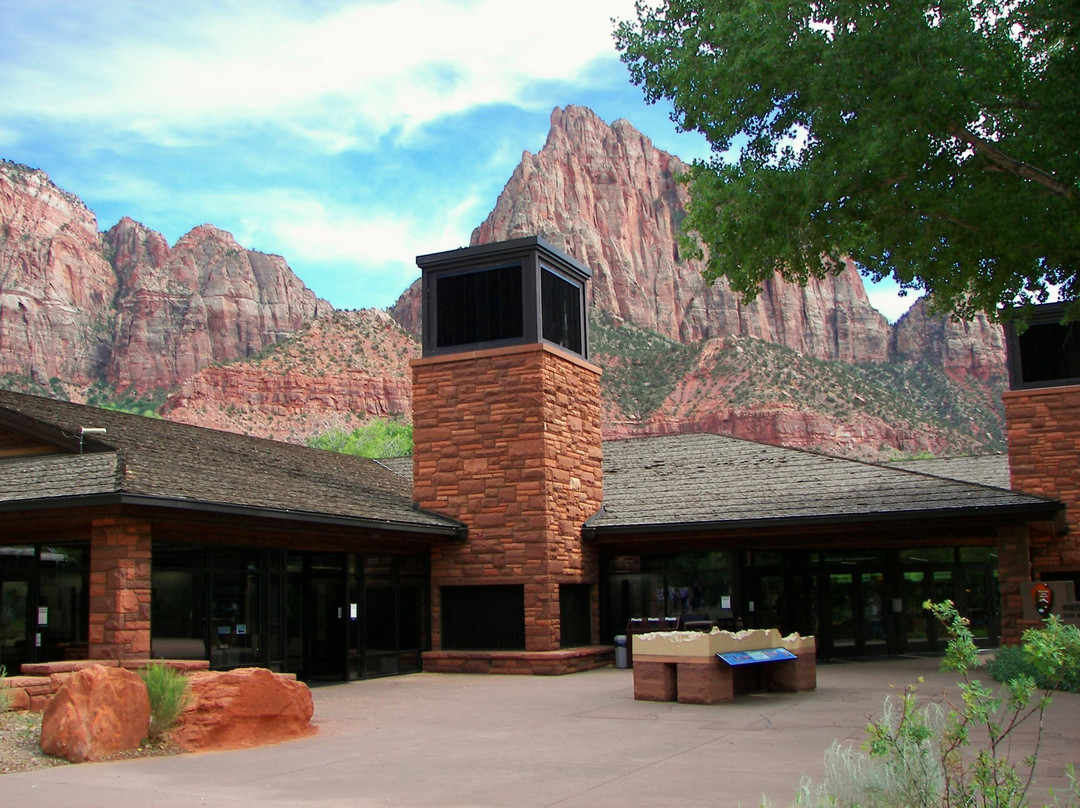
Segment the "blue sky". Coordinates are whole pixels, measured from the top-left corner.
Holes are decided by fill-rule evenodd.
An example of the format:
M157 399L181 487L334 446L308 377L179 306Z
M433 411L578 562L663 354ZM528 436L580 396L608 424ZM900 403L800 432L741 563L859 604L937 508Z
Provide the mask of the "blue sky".
M127 214L173 242L198 224L211 223L231 232L244 247L282 255L310 288L338 308L386 307L418 276L414 255L460 247L489 212L524 151L538 152L544 142L554 106L588 105L608 122L624 117L662 148L687 160L708 156L708 144L697 134L677 133L666 106L647 106L614 50L611 19L633 17L633 0L551 0L535 6L491 0L0 0L0 156L45 170L57 185L85 200L105 230ZM887 286L868 290L878 308L893 320L911 303Z

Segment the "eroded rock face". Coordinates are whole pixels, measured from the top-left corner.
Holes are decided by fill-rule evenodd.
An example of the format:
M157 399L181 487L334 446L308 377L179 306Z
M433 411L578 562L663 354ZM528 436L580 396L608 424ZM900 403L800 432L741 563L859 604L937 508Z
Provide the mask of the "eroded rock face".
M53 378L83 386L103 373L112 349L110 313L118 285L113 270L103 256L96 216L76 197L58 189L44 172L9 162L0 162L0 373L27 377L45 387Z
M1006 376L1004 334L1001 326L992 322L981 312L971 321L955 320L948 316L930 314L927 299L919 298L894 326L892 352L896 357L921 358L941 367L950 375L956 377L971 377L979 380L1002 379Z
M205 368L181 383L180 389L167 400L164 414L171 420L293 442L303 442L307 436L337 429L349 432L371 419L408 420L411 410L411 373L408 362L419 355L419 345L383 311L370 310L340 311L317 317L296 341L276 346L264 358Z
M323 305L291 270L283 258L243 249L228 232L206 224L192 230L170 248L160 235L131 220L123 219L103 236L115 255L114 261L121 284L117 302L115 346L107 377L120 389L146 390L171 388L211 363L250 356L305 328Z
M72 674L47 704L43 713L40 746L44 752L75 762L98 760L111 754L137 747L147 736L150 723L150 703L145 685L137 673L122 668L94 665Z
M675 177L689 168L681 160L654 147L651 141L623 119L609 126L589 109L571 106L553 111L547 144L535 155L526 152L488 218L472 234L473 245L538 234L592 268L594 274L590 286L591 306L685 344L731 334L757 337L820 359L839 359L851 362L882 361L888 356L888 321L870 305L859 272L850 264L839 275L801 287L776 280L768 282L756 302L744 306L723 280L710 287L701 279L702 263L681 258L676 242L688 192Z
M312 733L313 701L308 687L302 683L281 677L264 668L243 668L222 672L198 672L189 676L189 701L171 737L188 750L244 748L295 739Z

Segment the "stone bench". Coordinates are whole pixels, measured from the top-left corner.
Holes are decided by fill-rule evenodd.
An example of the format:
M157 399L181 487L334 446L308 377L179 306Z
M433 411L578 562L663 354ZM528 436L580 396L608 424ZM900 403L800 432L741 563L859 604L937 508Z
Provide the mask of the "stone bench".
M808 691L816 689L816 643L814 637L800 637L797 633L782 638L776 629L729 632L715 629L709 633L693 631L666 631L633 636L634 676L634 695L636 700L667 701L696 704L714 704L732 701L737 693L759 691L790 692ZM779 648L793 656L746 665L732 665L722 660L718 655L739 652L762 651Z

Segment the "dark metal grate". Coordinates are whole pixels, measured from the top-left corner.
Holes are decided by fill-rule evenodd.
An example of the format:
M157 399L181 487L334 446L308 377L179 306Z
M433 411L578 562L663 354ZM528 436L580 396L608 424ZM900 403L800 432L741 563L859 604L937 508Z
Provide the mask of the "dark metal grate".
M441 588L442 622L442 647L447 650L519 650L525 648L524 609L524 587L520 585L500 585L496 586L454 586Z

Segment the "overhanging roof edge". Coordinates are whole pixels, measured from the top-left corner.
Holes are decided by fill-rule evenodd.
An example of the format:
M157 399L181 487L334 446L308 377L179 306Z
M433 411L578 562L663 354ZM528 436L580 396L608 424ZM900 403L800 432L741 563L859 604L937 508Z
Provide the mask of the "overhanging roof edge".
M393 532L428 533L463 541L467 537L466 525L435 525L310 512L304 511L199 501L120 492L56 497L33 500L13 500L0 502L0 512L57 508L67 509L108 505L123 505L184 510L231 515L248 516L350 527L359 527Z
M604 535L635 535L653 533L672 533L696 531L720 531L840 524L922 521L931 519L984 517L1023 516L1051 518L1065 507L1057 500L1047 500L1039 503L900 511L877 513L775 517L760 519L717 520L685 522L641 523L625 525L604 525L595 523L602 515L602 510L582 524L583 538L594 539Z

